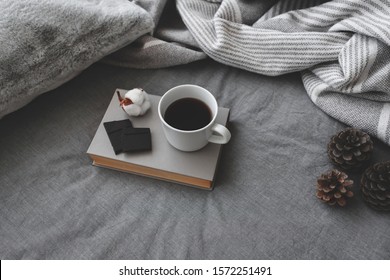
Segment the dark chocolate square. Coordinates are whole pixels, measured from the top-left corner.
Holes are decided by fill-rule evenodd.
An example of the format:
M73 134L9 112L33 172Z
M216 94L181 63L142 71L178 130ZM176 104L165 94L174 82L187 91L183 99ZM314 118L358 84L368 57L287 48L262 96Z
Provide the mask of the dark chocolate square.
M114 150L115 154L118 154L122 152L123 151L122 146L122 139L121 141L122 134L122 130L123 129L112 132L109 134L108 135L109 138L112 146Z
M130 120L126 120L107 122L105 122L104 125L112 146L116 155L123 151L122 146L122 129L127 128L132 128L132 124Z
M125 120L117 121L105 122L104 125L105 128L107 133L109 134L112 132L116 132L114 131L120 130L123 128L129 127L133 127L131 121L127 119Z
M126 128L122 130L122 139L121 137L122 145L122 149L124 152L128 152L143 151L151 150L151 137L150 128Z

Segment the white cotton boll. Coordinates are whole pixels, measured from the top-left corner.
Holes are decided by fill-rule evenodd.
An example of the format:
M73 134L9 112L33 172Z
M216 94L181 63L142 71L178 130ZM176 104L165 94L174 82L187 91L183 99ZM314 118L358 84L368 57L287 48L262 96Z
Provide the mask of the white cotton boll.
M125 94L125 98L126 98L130 99L133 103L134 104L141 106L144 101L145 97L146 93L147 94L144 90L139 88L135 88L135 89L130 90Z
M144 115L151 106L148 94L142 89L138 88L136 88L129 91L124 95L125 99L128 99L133 103L128 105L124 105L123 108L128 115L133 116L140 116Z

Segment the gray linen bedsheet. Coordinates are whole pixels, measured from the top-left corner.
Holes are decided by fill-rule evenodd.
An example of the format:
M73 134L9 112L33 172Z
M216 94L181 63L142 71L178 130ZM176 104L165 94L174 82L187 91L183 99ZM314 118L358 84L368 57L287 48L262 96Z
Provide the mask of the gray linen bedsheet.
M0 259L390 259L390 216L370 209L363 203L358 186L359 174L354 174L356 195L345 208L329 207L315 198L315 184L317 176L331 168L326 153L326 145L330 137L345 126L319 110L308 98L298 74L291 74L278 77L268 77L225 66L208 60L187 65L157 70L133 70L96 63L79 76L48 94L43 95L24 108L0 120ZM85 153L115 89L141 87L150 93L161 95L171 87L186 83L198 84L210 90L216 97L220 105L231 108L230 125L232 140L224 148L214 190L210 192L110 170L94 167ZM390 147L376 140L373 162L390 159Z

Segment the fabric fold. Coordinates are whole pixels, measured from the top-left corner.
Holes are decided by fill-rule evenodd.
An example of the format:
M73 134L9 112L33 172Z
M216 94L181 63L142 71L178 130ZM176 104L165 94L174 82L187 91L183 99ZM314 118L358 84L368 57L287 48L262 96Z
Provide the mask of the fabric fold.
M151 33L138 38L135 42L123 48L104 59L103 62L114 65L142 69L149 69L174 66L185 64L207 58L206 54L201 50L191 34L184 24L176 9L175 2L164 0L160 1L148 0L134 0L133 2L148 11L155 21L155 26Z

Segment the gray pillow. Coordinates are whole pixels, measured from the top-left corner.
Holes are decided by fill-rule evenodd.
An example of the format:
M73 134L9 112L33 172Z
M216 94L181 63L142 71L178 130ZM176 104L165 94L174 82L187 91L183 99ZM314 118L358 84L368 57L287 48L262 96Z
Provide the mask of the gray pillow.
M140 36L152 31L154 23L150 15L140 7L126 0L6 0L0 2L1 17L0 22L0 118L9 113L25 105L37 96L58 86L69 80L96 61L130 43Z

